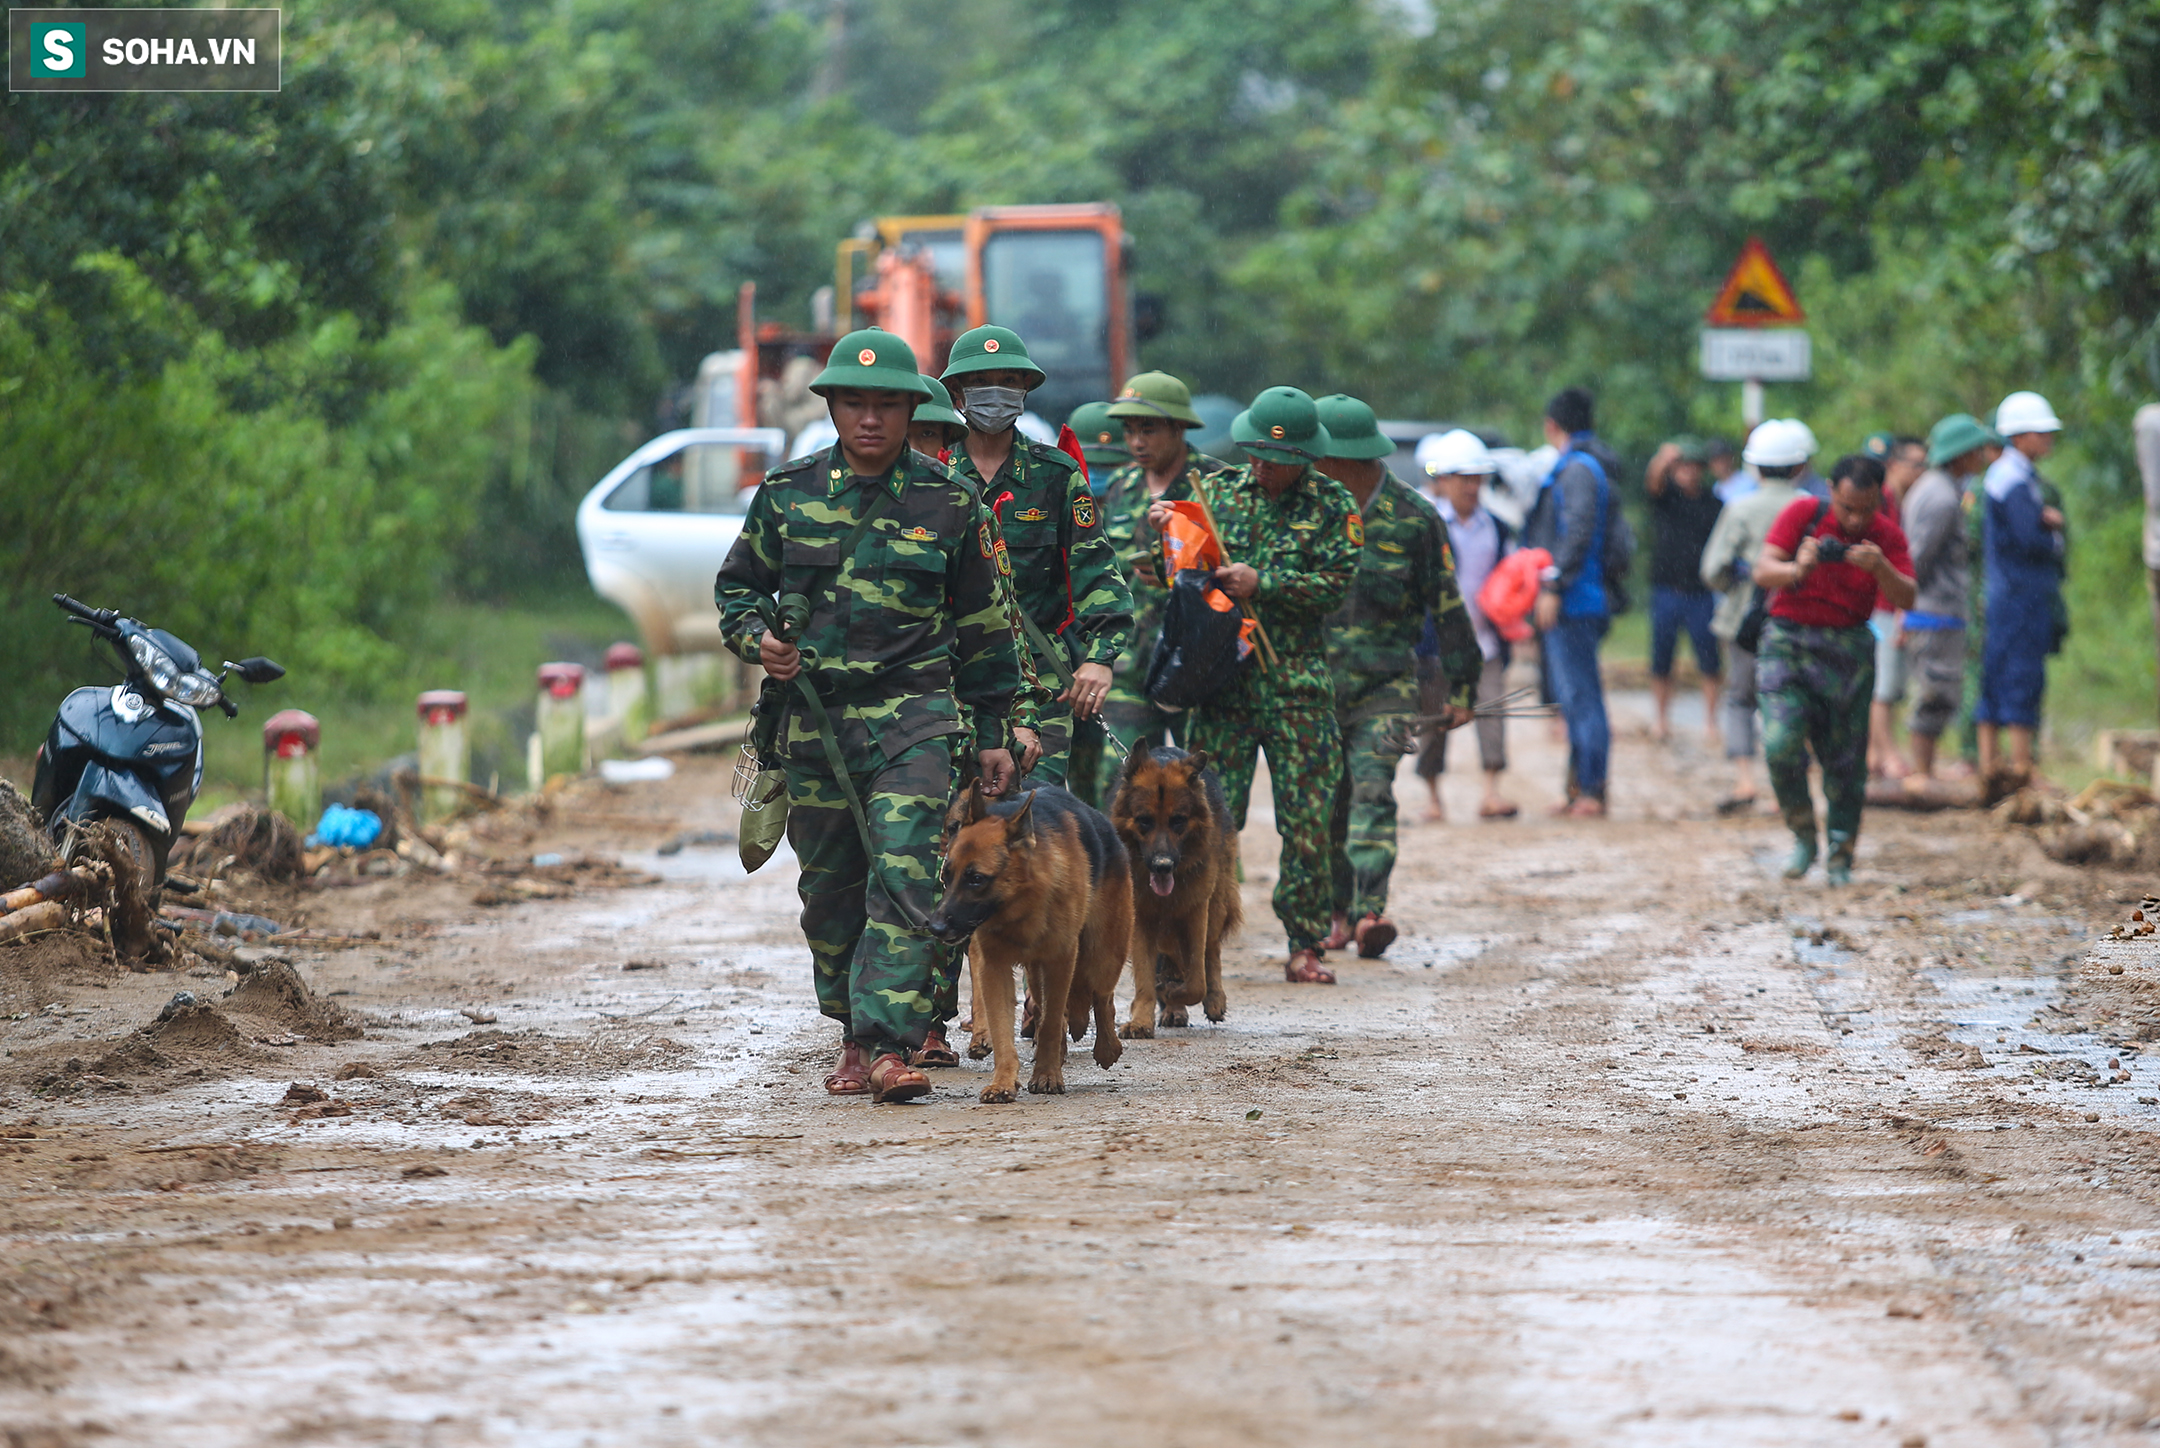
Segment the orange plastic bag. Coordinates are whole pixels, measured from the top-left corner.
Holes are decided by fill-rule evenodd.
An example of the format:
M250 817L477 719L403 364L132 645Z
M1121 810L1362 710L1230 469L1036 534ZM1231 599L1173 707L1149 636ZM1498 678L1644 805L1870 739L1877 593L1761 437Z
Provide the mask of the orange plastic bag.
M1206 511L1199 501L1181 500L1168 503L1173 515L1169 525L1161 531L1161 543L1165 564L1164 578L1174 578L1178 572L1190 570L1211 572L1221 567L1224 561L1220 543L1209 526ZM1235 601L1218 588L1209 588L1203 597L1210 609L1219 613L1230 613L1236 608ZM1256 621L1247 616L1240 624L1240 657L1248 655L1255 646Z
M1221 546L1209 526L1203 505L1196 501L1186 500L1169 502L1173 517L1161 533L1161 543L1166 566L1163 575L1165 580L1184 570L1212 571L1222 565L1223 557Z
M1542 571L1553 565L1550 553L1542 548L1518 549L1495 565L1475 597L1478 608L1507 641L1517 643L1527 640L1533 631L1528 619L1540 589Z

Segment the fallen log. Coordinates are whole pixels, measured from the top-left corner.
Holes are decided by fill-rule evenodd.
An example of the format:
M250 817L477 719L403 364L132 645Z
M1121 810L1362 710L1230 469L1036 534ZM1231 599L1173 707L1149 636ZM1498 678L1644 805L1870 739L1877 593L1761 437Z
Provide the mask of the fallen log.
M0 945L63 928L68 922L68 907L62 901L51 900L35 903L0 918Z

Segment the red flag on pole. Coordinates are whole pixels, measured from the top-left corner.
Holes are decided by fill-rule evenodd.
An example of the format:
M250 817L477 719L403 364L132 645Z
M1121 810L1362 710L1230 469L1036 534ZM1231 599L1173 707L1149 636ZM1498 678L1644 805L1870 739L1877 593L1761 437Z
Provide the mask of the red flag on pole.
M1091 483L1088 463L1081 445L1076 435L1068 425L1061 425L1057 446L1061 450L1073 458L1079 467L1083 481Z

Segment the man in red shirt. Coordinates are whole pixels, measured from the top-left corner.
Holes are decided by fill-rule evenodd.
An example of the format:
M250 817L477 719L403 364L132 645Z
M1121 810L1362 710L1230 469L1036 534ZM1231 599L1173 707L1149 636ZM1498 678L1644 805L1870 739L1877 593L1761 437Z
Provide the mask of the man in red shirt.
M1812 867L1818 852L1816 822L1808 780L1809 746L1822 768L1827 807L1828 883L1849 884L1867 779L1866 752L1875 669L1874 639L1868 625L1875 608L1910 609L1916 592L1905 534L1883 509L1883 463L1860 453L1840 459L1831 472L1829 501L1803 496L1786 507L1769 529L1754 568L1754 581L1772 597L1758 655L1758 691L1764 722L1764 756L1782 814L1797 842L1784 877L1799 880Z

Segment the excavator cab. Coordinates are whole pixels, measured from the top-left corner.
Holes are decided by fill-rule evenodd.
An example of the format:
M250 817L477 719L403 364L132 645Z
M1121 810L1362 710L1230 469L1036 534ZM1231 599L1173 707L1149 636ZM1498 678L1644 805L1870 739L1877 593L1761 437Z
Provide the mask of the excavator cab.
M834 286L814 300L812 330L801 333L756 316L756 284L745 282L739 291L737 351L707 359L730 373L734 405L726 420L782 428L792 440L790 455L831 441L823 404L806 389L839 335L866 325L879 325L906 338L925 372L941 374L955 337L971 327L991 322L1017 330L1048 380L1031 395L1028 409L1053 428L1084 402L1109 399L1120 380L1136 371L1134 301L1128 286L1132 250L1116 205L1083 203L982 208L967 215L883 216L837 246ZM746 454L741 460L744 480L754 483L758 461Z

